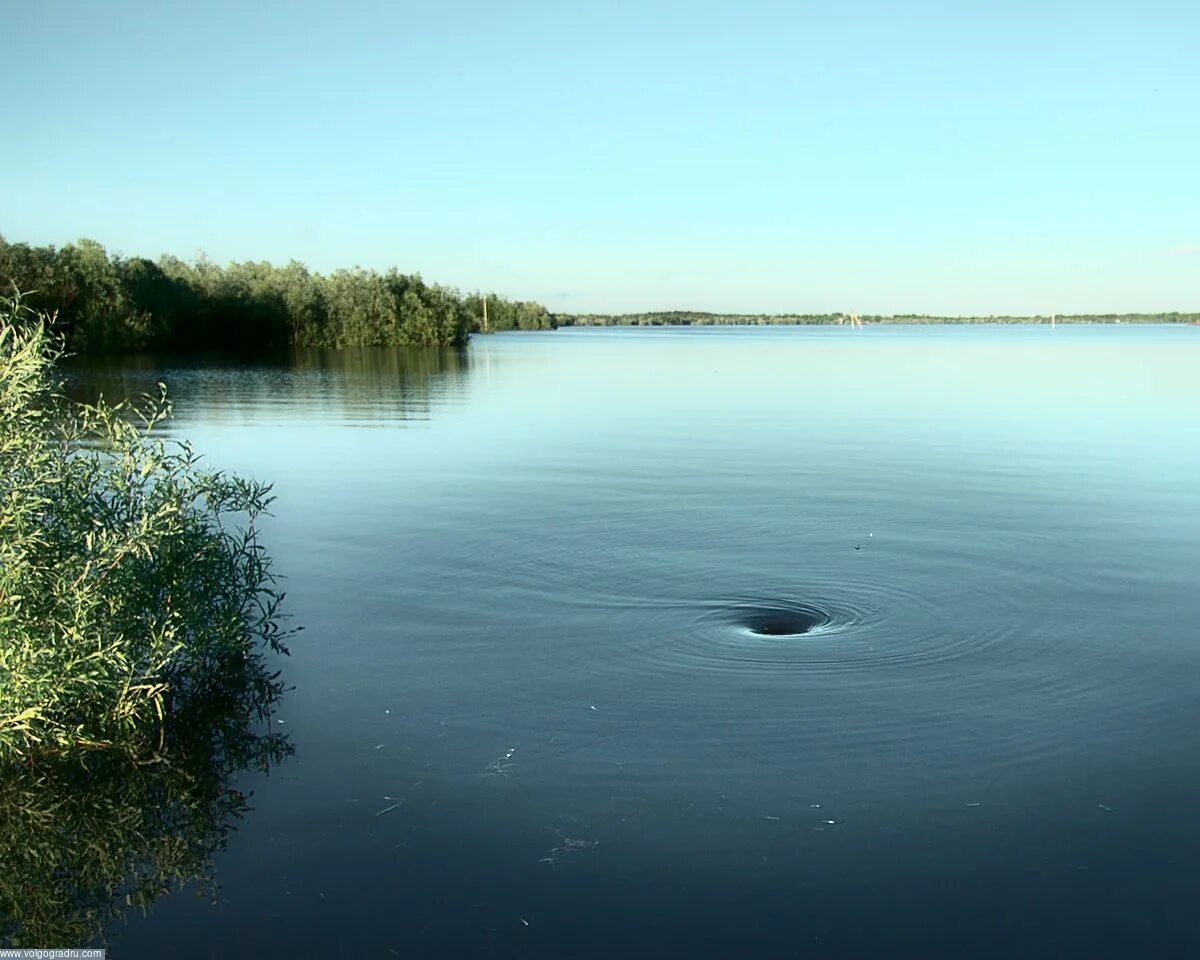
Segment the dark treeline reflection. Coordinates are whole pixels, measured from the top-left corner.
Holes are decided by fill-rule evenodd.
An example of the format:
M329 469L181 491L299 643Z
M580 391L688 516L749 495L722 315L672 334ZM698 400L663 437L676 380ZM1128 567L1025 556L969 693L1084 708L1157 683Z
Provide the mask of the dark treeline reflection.
M274 353L246 365L212 364L201 358L185 361L145 354L110 357L74 357L66 364L69 396L80 402L92 402L100 396L112 401L154 392L159 381L170 382L179 417L201 416L214 423L243 421L261 417L264 410L276 411L281 419L427 420L435 405L465 392L470 364L470 351L458 348L379 347L339 349L298 348Z
M156 260L109 254L101 244L86 239L60 247L8 243L0 236L0 295L25 293L28 306L56 314L70 350L84 353L233 351L248 352L289 346L324 347L414 345L461 345L482 326L484 293L466 294L396 270L338 269L325 276L294 260L282 267L263 261L234 262L223 267L202 257L190 263L165 254ZM539 303L507 300L489 292L487 296L488 332L521 329L553 329L556 319Z
M159 897L194 882L202 895L215 896L213 854L223 847L231 830L250 808L250 796L236 785L239 772L265 771L291 754L293 747L283 735L264 731L251 698L244 703L207 704L196 716L178 719L163 747L149 755L135 756L122 751L102 751L41 764L11 767L0 773L0 944L16 947L78 946L103 940L106 929L130 910L146 911Z

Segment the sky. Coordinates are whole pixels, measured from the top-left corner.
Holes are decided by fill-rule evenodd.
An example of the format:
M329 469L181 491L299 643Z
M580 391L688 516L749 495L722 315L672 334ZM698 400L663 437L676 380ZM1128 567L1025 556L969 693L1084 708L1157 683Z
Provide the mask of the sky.
M0 2L0 34L5 48L5 115L0 131L0 234L10 241L60 245L87 236L122 254L304 262L314 269L395 266L441 284L538 300L563 313L659 310L977 314L1200 310L1200 5L1193 0L1130 2L855 0L834 3L689 0L510 2L61 2Z

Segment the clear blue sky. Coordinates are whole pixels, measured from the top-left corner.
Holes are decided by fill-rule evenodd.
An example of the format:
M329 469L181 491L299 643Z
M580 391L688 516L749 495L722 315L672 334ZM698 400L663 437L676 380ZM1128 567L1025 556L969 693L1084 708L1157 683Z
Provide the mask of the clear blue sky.
M314 268L396 265L430 280L534 298L562 311L665 309L975 313L1200 309L1200 10L1198 2L875 1L871 2L425 2L38 2L0 3L6 109L0 141L0 231L8 240L60 244L87 235L122 253L304 261Z

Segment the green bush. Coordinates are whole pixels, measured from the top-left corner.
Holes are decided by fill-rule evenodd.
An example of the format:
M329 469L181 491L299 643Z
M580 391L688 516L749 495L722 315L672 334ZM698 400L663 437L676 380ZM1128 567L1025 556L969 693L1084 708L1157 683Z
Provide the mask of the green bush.
M185 444L160 441L157 429L171 412L165 393L135 405L73 404L64 397L55 364L62 351L45 318L10 300L0 302L0 764L109 748L136 753L162 746L172 725L223 707L264 718L283 685L267 664L270 651L286 653L277 590L254 523L271 502L269 486L200 469L197 455Z

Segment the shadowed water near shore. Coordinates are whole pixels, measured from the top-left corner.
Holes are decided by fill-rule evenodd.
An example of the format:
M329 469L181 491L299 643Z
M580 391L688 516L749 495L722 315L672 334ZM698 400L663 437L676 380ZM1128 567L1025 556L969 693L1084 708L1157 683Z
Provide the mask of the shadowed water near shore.
M219 895L213 859L252 810L252 793L239 787L239 776L252 770L265 775L294 751L287 737L250 721L241 709L217 709L181 720L179 728L161 749L138 756L105 751L0 771L0 942L10 946L35 947L51 945L103 943L130 913L147 913L160 898L189 886L211 901Z
M71 392L76 400L89 400L98 395L119 398L156 392L156 383L166 376L173 388L187 393L205 405L189 409L188 416L207 414L216 422L254 416L265 408L296 421L338 418L363 425L428 419L431 410L460 387L469 369L470 353L457 348L350 348L338 351L294 349L236 362L227 358L183 359L138 355L109 358L69 358L66 368L72 373Z
M294 644L281 719L299 754L269 777L241 777L257 809L213 859L219 902L169 896L110 934L114 954L149 955L168 941L183 958L315 950L338 956L686 956L937 957L1188 956L1200 945L1192 892L1200 835L1191 807L1200 784L1194 741L1200 605L1192 571L1200 568L1200 344L1193 329L1151 327L577 330L480 339L461 360L364 351L281 366L78 369L76 389L167 380L178 400L173 432L193 440L215 466L274 479L277 502L261 533L288 590L290 611L321 644Z

